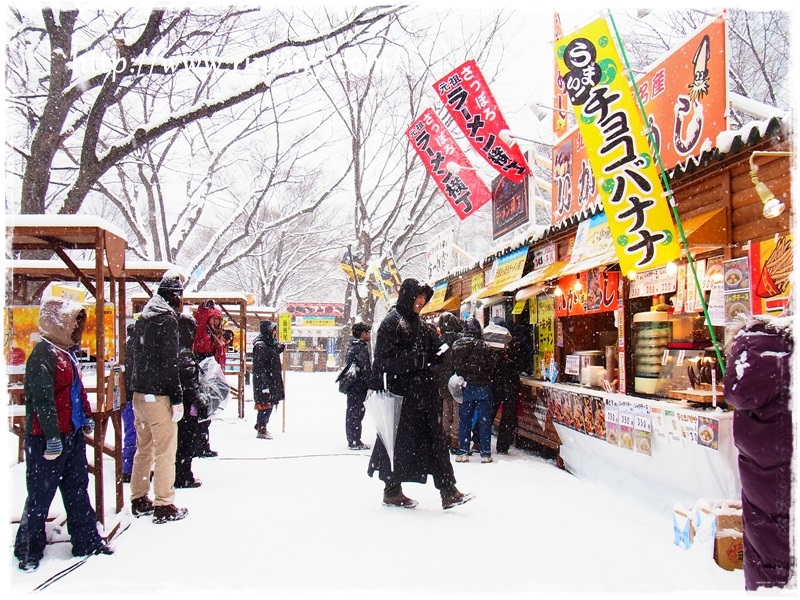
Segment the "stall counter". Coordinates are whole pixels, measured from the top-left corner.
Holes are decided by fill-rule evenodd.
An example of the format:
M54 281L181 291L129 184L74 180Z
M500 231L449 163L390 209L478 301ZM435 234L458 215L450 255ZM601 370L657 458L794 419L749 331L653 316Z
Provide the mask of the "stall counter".
M568 471L584 480L601 482L621 492L640 497L666 511L671 511L674 504L680 502L692 505L700 498L739 500L741 493L737 453L732 436L732 412L711 408L695 407L685 402L671 402L612 393L573 385L553 384L523 377L522 382L543 397L548 406L547 416L552 423L561 441L560 456Z

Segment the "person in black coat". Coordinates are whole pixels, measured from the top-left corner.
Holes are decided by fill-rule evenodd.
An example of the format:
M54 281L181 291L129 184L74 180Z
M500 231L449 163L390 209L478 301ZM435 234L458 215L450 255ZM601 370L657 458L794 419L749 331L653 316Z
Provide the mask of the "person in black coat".
M352 339L346 355L346 368L355 363L357 370L356 379L347 390L347 404L345 426L348 445L351 450L367 450L371 447L361 441L362 423L365 412L364 402L366 398L369 383L371 379L371 363L369 343L371 333L369 324L361 322L352 325Z
M497 436L496 449L499 454L507 454L513 441L517 423L517 413L521 388L520 375L526 367L526 355L524 345L524 336L528 334L519 325L512 329L512 337L506 347L495 350L495 367L492 379L492 423L496 417L498 411L502 404L502 414Z
M137 448L134 457L130 487L131 495L131 510L135 517L152 514L154 524L183 519L188 513L187 509L176 507L174 503L175 460L177 445L177 423L183 416L183 398L178 365L179 338L178 315L181 311L183 288L179 274L169 271L162 278L155 295L148 301L136 322L133 337L134 370L131 382L137 438ZM151 468L153 472L154 501L148 499Z
M284 398L284 388L282 376L282 366L280 354L284 349L284 345L277 342L277 326L274 322L266 320L259 323L259 335L255 338L253 348L253 390L255 407L257 411L257 418L255 427L258 439L273 439L266 428L273 409Z
M195 477L192 471L192 461L196 445L201 432L199 421L199 415L204 404L200 392L200 367L194 352L193 347L197 325L197 321L190 315L181 313L178 317L179 329L179 373L183 396L184 416L178 423L178 439L176 457L176 463L175 488L193 488L200 487L201 481Z
M749 592L762 587L785 587L792 578L796 565L793 557L791 517L793 488L792 464L794 427L792 422L791 375L793 340L790 317L753 316L733 339L727 358L724 382L724 399L736 409L733 416L733 439L739 453L738 460L742 491L744 557L743 562L745 587Z
M447 509L471 500L473 495L458 492L443 430L439 421L439 398L431 367L438 359L437 353L441 345L437 333L419 318L419 312L433 294L432 288L413 279L405 279L401 285L397 303L388 313L378 329L374 355L372 389L383 389L384 375L388 391L403 397L394 447L394 458L390 460L387 450L379 436L376 441L368 469L369 476L377 472L385 485L382 503L387 506L414 508L418 503L403 494L401 482L426 483L428 473L433 476L435 486L440 492L443 508Z
M466 385L463 390L463 400L459 408L459 447L456 462L469 462L468 454L473 417L477 412L477 424L479 435L479 445L482 463L491 463L491 427L492 377L495 361L494 353L482 339L482 330L479 320L472 318L465 323L463 336L455 342L453 349L453 360L455 372L465 379Z

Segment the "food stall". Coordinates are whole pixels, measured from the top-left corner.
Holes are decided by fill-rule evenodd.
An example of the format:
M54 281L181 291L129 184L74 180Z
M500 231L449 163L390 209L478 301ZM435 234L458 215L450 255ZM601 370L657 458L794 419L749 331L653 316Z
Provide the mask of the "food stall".
M13 286L7 293L5 349L9 400L9 427L20 439L20 461L24 433L25 411L22 390L25 360L33 342L29 334L38 329L38 306L22 306L41 296L42 291L50 282L79 281L86 291L64 289L63 294L89 294L93 300L84 300L93 319L86 320L87 358L94 357L94 362L86 361L83 377L96 425L94 432L86 445L93 451L89 461L89 472L94 476L94 506L106 538L112 537L120 525L119 516L124 506L121 473L122 433L120 407L124 397L120 366L124 360L124 345L117 342L124 338L125 324L126 238L118 228L100 218L69 215L6 215L6 238L13 257L5 263ZM53 260L20 260L20 253L27 250L52 252L58 257ZM109 520L105 507L106 488L112 487L116 502L113 517ZM109 486L105 478L104 455L114 460L115 477ZM87 251L93 254L94 261L75 261L73 250ZM105 440L110 428L113 438L110 443ZM15 309L19 318L14 323Z

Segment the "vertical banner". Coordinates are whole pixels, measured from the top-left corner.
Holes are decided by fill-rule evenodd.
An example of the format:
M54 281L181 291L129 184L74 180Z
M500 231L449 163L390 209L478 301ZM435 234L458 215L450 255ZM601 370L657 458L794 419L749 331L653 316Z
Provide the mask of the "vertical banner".
M399 291L402 281L399 271L391 250L386 254L385 269L388 272L392 283L391 287L395 296Z
M449 228L436 236L426 244L426 255L428 271L427 281L434 282L445 278L451 268L452 247L454 240L454 228Z
M559 138L567 132L568 124L568 111L569 109L563 80L556 64L554 71L554 107L560 110L553 111L552 120L553 134L555 139ZM559 13L554 11L554 40L558 40L563 37L563 29Z
M429 108L422 113L405 133L431 176L461 220L474 213L492 197L487 187L472 168L469 161L433 110ZM447 162L453 162L459 166L470 168L461 170L458 174L454 174L446 169Z
M605 19L601 18L590 23L577 32L563 38L556 43L556 59L563 76L567 93L574 110L598 184L622 270L626 274L660 266L679 257L680 249L668 203L662 196L662 186L645 137L643 120L623 72L623 67Z
M529 216L528 187L527 182L517 183L502 177L497 177L492 183L492 235L493 241L505 234L529 222Z
M292 341L291 323L292 315L289 313L280 313L278 317L278 342L285 343Z
M723 278L724 292L724 302L725 324L730 323L740 314L746 317L751 315L751 305L749 275L749 258L741 257L723 262L724 273Z
M508 128L488 85L475 61L470 59L433 84L434 89L459 128L476 151L495 169L502 175L518 183L522 183L526 174L530 172L524 156L518 145L510 146L500 139L500 132Z

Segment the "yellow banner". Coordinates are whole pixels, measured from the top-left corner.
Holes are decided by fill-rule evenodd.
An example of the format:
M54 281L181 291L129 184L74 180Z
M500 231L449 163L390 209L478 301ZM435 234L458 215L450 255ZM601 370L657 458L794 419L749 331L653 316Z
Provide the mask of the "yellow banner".
M479 290L484 287L484 276L483 272L479 273L479 274L472 276L471 281L471 293L473 294Z
M556 60L564 81L565 89L575 113L597 183L622 271L627 274L661 266L680 256L680 247L668 203L664 198L658 171L650 151L643 121L628 79L623 74L624 67L605 19L599 18L578 31L557 41L555 45Z
M428 305L440 305L444 303L448 287L447 282L445 282L434 287L434 292L432 297Z
M278 326L278 341L282 343L290 342L292 340L291 323L292 315L289 313L280 313L278 319L279 319Z

